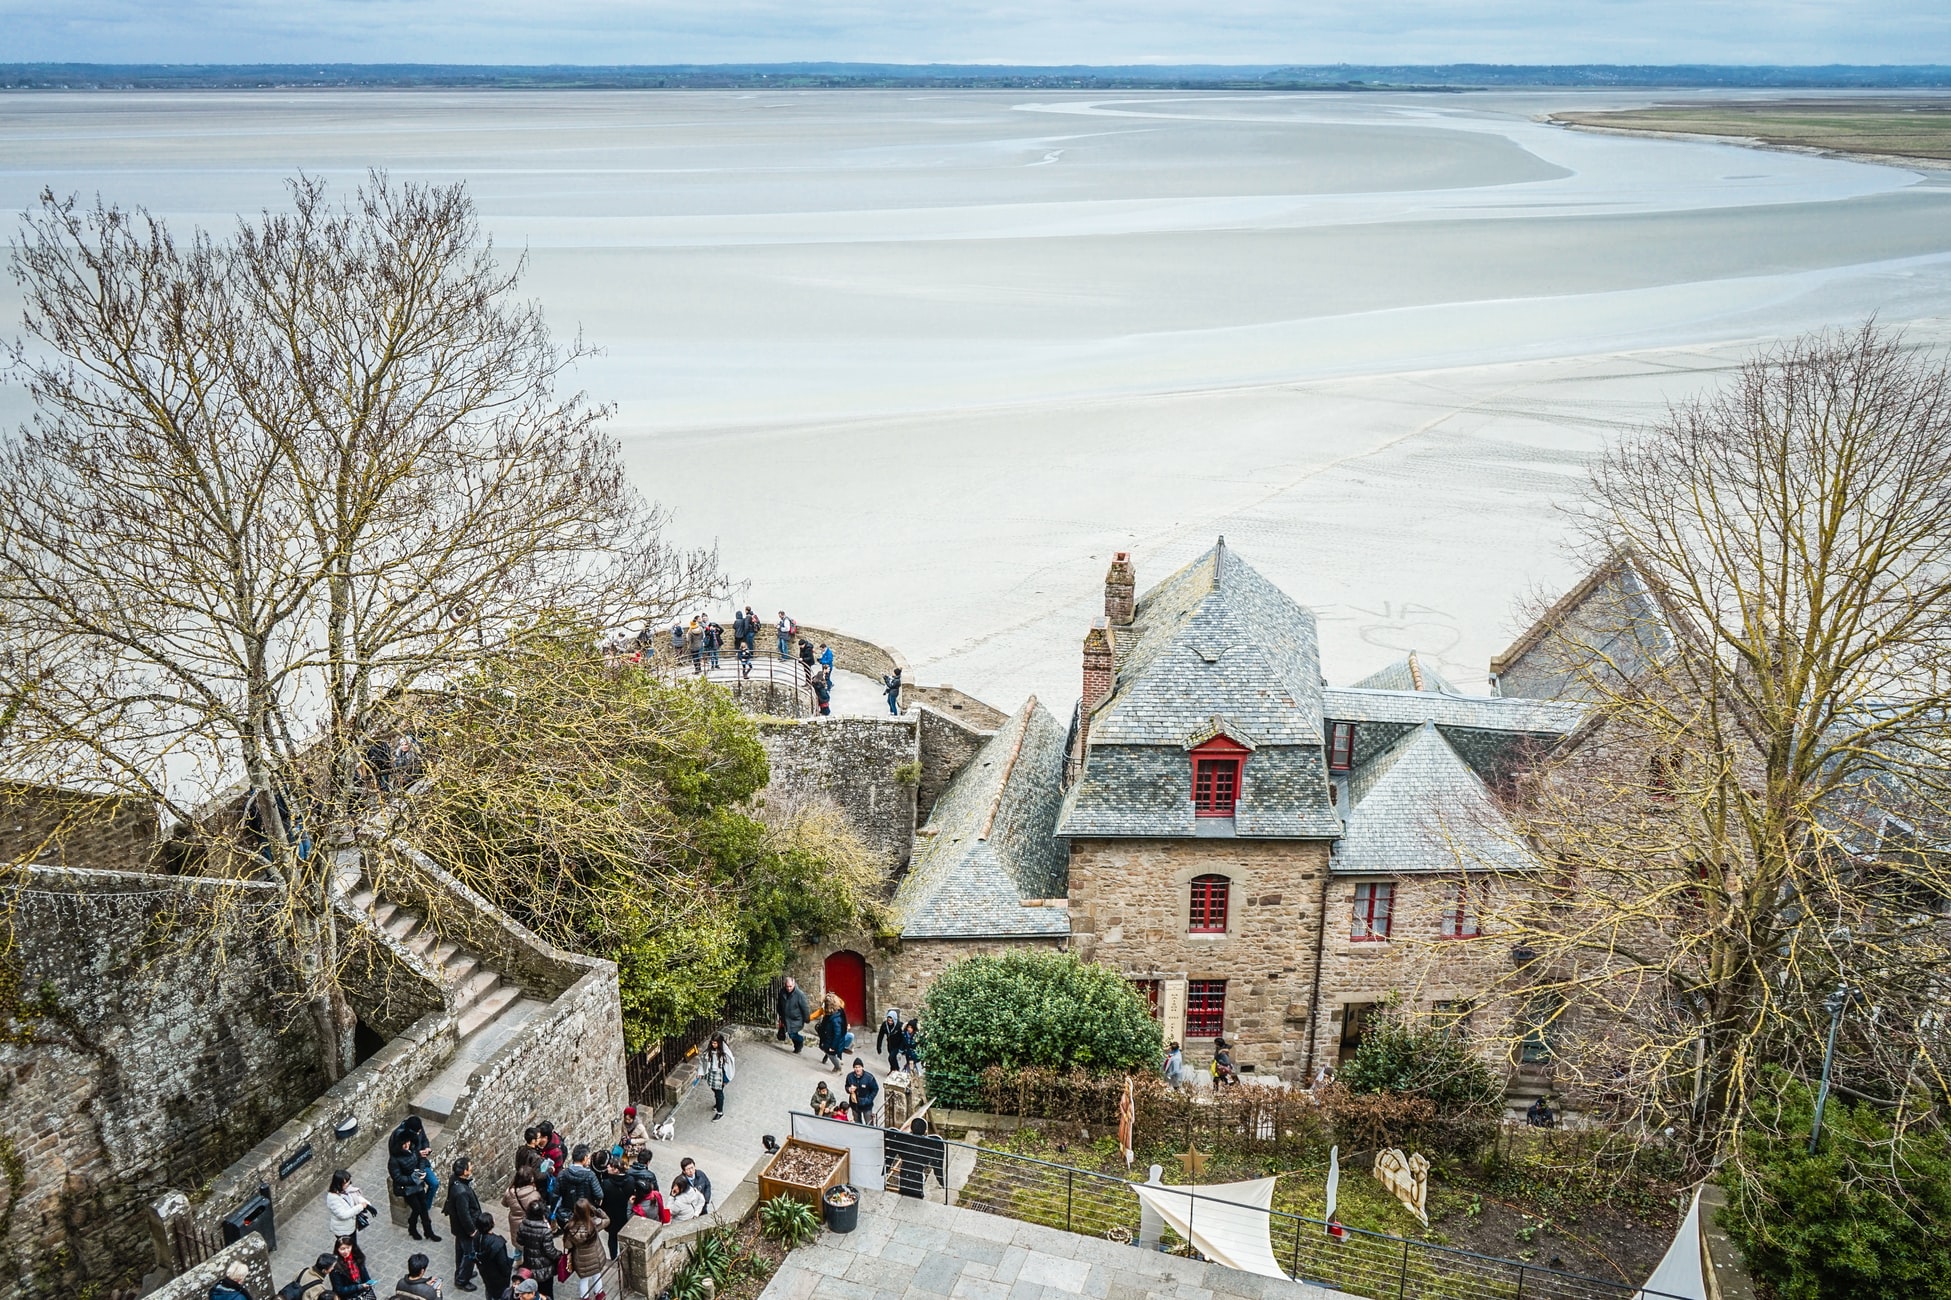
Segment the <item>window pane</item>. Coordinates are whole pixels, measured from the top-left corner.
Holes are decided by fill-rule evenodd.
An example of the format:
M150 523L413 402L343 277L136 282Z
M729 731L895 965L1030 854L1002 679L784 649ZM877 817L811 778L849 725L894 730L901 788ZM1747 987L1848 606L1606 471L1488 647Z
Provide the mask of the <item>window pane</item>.
M1217 1037L1223 1032L1226 980L1194 980L1189 982L1186 1021L1186 1037Z
M1195 878L1190 886L1189 930L1195 932L1217 933L1225 932L1230 882L1225 876L1208 875Z

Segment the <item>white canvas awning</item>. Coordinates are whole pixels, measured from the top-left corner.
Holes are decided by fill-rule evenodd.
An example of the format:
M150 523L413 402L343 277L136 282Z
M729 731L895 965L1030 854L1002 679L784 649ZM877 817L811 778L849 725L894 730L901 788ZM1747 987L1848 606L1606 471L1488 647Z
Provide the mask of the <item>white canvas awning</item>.
M1645 1283L1643 1290L1636 1294L1635 1300L1664 1300L1668 1297L1680 1297L1684 1300L1706 1300L1707 1292L1703 1266L1700 1225L1701 1189L1696 1188L1691 1206L1666 1254Z
M1235 1183L1183 1188L1152 1184L1132 1184L1132 1190L1171 1227L1211 1261L1241 1271L1283 1279L1288 1277L1275 1260L1270 1239L1270 1206L1276 1179L1268 1178Z

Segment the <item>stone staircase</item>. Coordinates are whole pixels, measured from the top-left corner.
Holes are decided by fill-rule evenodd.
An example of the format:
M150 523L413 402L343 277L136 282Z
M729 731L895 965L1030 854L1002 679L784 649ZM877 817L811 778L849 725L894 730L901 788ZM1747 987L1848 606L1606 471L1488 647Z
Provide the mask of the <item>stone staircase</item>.
M456 1016L459 1044L452 1060L411 1099L409 1109L424 1120L430 1138L437 1138L467 1086L468 1077L478 1065L488 1060L519 1028L548 1007L548 1002L528 996L476 953L424 925L422 917L395 902L379 897L364 878L340 877L350 903L378 927L432 967L442 982L450 1012Z

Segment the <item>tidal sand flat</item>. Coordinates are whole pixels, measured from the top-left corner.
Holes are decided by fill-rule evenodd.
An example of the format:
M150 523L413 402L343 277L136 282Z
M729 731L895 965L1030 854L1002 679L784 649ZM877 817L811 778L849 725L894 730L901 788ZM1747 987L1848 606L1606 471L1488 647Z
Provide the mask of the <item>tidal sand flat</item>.
M501 248L530 257L529 286L557 326L604 350L577 378L616 412L633 471L690 538L716 539L754 604L898 645L928 681L948 681L1008 708L1033 690L1062 713L1076 695L1078 647L1111 551L1132 549L1145 585L1225 534L1271 579L1322 612L1325 670L1349 682L1413 645L1470 688L1517 624L1516 599L1569 578L1555 507L1574 494L1586 459L1622 430L1709 386L1765 340L1874 314L1922 339L1951 339L1951 192L1943 175L1720 143L1586 134L1534 120L1549 112L1644 106L1624 95L1035 95L999 92L17 95L0 98L0 207L23 208L43 186L147 204L174 221L226 225L235 212L280 202L280 178L301 169L349 184L371 165L414 179L467 182ZM24 414L20 390L0 388L0 414Z

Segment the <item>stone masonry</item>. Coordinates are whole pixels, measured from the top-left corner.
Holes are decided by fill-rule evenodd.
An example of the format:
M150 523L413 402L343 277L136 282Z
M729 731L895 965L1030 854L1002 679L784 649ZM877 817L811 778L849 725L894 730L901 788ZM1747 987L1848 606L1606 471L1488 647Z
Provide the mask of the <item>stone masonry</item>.
M760 734L772 769L768 794L794 798L825 798L837 805L876 856L892 871L906 865L912 849L916 823L916 791L922 769L918 725L914 716L862 717L835 716L794 721L763 719Z

